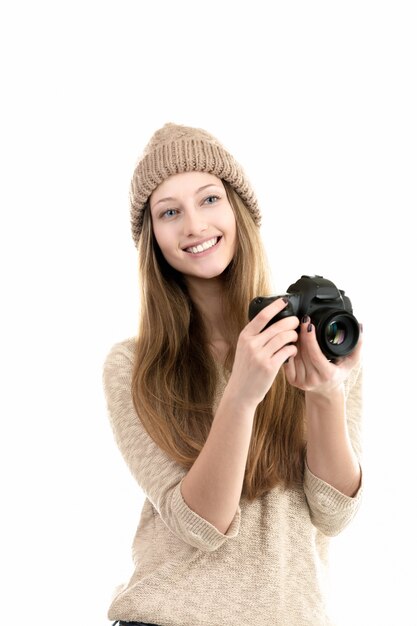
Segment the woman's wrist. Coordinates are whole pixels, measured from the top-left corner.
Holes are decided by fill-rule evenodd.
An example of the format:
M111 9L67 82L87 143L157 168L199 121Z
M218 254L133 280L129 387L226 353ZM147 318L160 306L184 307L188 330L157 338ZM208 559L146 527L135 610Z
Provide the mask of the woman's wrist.
M239 414L251 416L253 418L257 407L259 403L244 396L239 388L234 386L232 378L231 377L225 387L223 394L223 402L226 402L232 405Z
M345 397L345 387L343 383L341 383L333 387L328 387L324 386L320 388L305 391L305 395L306 407L309 406L327 410L333 405L336 407L340 407L341 403L344 407Z

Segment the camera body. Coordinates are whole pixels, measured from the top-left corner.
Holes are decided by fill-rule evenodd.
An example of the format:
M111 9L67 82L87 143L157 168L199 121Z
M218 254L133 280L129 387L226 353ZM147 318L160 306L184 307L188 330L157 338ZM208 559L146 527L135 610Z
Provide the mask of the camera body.
M318 275L310 276L303 275L300 279L288 287L286 294L275 296L254 298L249 305L249 320L253 319L262 309L280 297L288 297L288 303L285 309L271 319L263 330L283 318L295 315L301 320L305 315L309 315L315 327L317 340L322 352L329 360L334 361L351 353L356 346L360 335L359 323L353 314L351 302L342 289L338 289L334 283Z

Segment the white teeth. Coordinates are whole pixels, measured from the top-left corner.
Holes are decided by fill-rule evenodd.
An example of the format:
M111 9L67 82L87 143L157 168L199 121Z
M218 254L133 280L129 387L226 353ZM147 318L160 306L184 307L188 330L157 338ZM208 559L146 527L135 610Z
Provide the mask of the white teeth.
M188 248L185 250L188 252L195 253L193 254L198 253L208 249L213 246L217 243L217 237L214 238L209 240L197 246Z

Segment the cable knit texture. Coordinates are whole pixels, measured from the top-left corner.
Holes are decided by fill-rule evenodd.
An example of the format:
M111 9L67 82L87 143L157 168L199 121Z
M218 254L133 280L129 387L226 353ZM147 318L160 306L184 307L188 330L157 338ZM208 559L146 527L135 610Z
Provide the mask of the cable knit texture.
M305 464L304 482L297 488L287 490L277 487L251 503L242 499L228 531L224 534L189 508L181 496L181 483L187 471L165 454L148 435L135 412L130 391L135 345L135 338L130 338L113 346L104 361L103 383L110 421L118 447L145 497L138 527L132 545L134 571L130 580L116 589L108 613L110 620L139 621L166 626L311 626L328 626L332 624L325 608L327 556L329 537L339 534L353 518L360 504L362 487L353 498L346 496L311 473ZM361 371L358 366L346 383L349 433L356 453L360 458ZM219 365L219 382L215 405L216 409L227 381L223 370Z
M165 179L174 174L194 171L210 173L230 183L245 203L255 223L259 226L261 218L256 197L249 181L242 167L215 137L202 129L167 123L153 135L136 165L131 183L130 194L130 212L132 237L137 247L142 228L144 207L151 194Z

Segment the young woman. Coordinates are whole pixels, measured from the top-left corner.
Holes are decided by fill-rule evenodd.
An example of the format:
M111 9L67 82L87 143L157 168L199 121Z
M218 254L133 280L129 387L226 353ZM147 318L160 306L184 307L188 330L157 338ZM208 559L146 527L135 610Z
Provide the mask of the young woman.
M118 447L146 498L133 544L134 573L128 583L117 588L107 616L117 624L149 624L161 626L323 626L331 623L325 607L325 577L329 537L340 533L355 515L361 500L360 437L361 392L360 339L355 351L335 365L321 353L310 318L285 317L263 330L270 319L287 306L285 298L276 299L248 323L248 304L256 295L271 295L271 284L259 232L260 216L256 198L243 169L217 139L202 129L167 124L153 135L135 169L131 187L131 222L133 238L138 250L141 302L138 335L113 345L104 363L103 380L109 416Z

